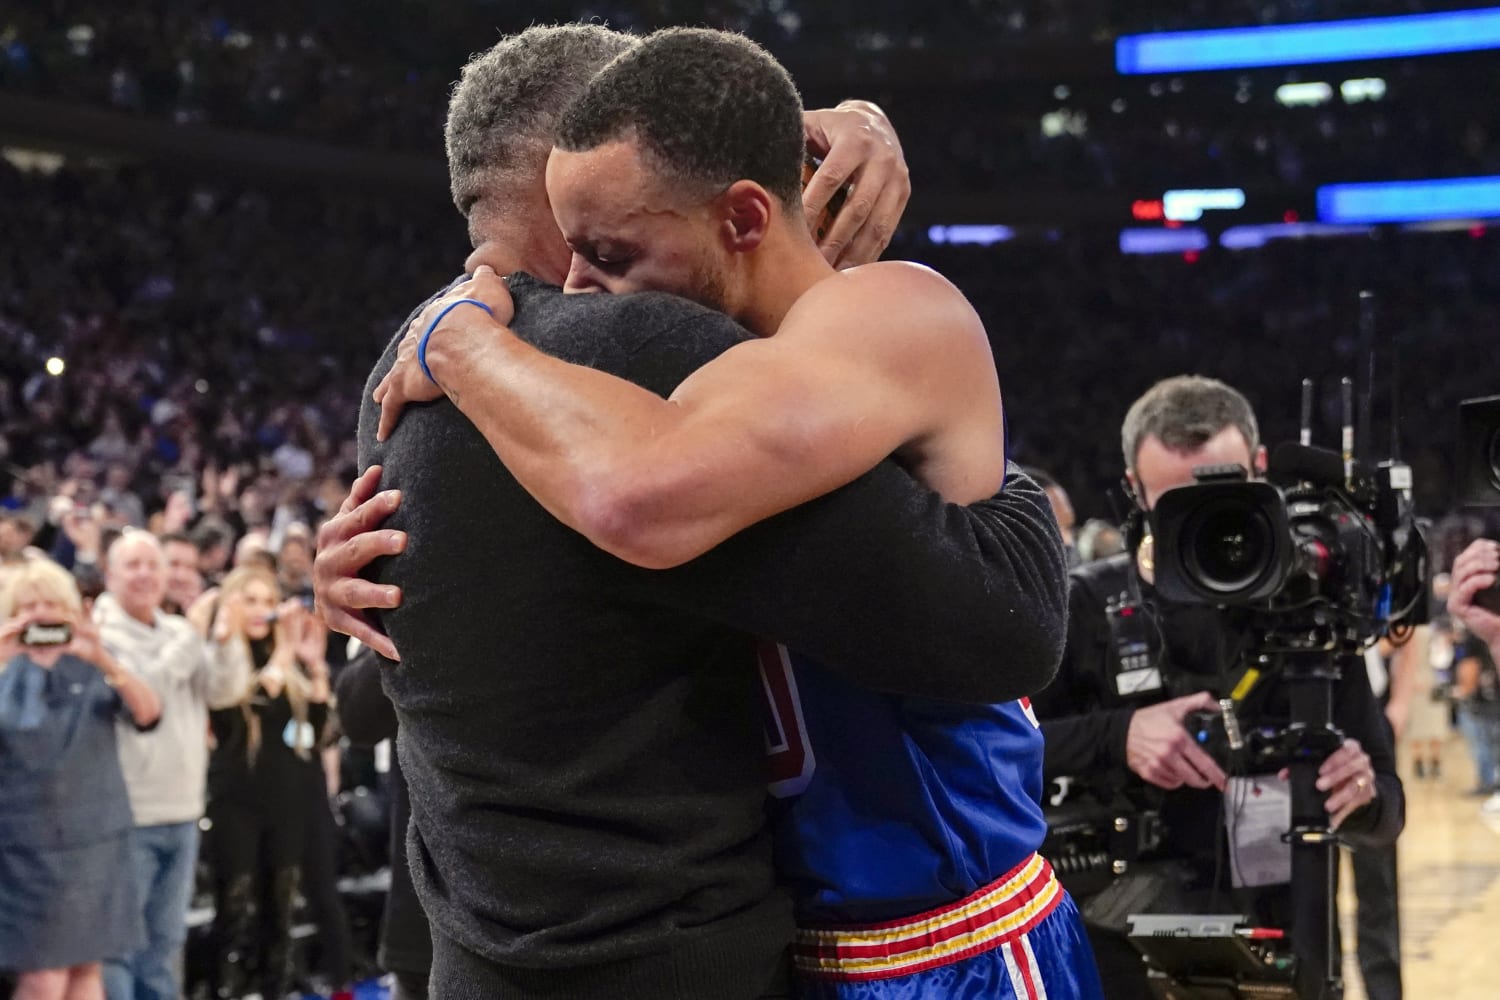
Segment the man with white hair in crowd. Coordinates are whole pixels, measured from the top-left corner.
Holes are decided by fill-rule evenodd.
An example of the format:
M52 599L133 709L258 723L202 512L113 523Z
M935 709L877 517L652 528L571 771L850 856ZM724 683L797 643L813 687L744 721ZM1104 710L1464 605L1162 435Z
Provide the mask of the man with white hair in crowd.
M134 817L134 867L148 935L144 949L105 965L105 985L110 1000L153 1000L180 996L176 959L186 937L186 913L190 899L198 844L198 821L204 813L207 758L207 709L236 703L252 676L249 651L232 626L232 616L242 613L236 604L219 608L211 641L206 642L185 618L160 610L168 582L162 543L145 531L127 531L107 551L106 589L95 604L94 617L108 652L149 683L162 702L161 724L147 734L121 728L118 739L119 754Z

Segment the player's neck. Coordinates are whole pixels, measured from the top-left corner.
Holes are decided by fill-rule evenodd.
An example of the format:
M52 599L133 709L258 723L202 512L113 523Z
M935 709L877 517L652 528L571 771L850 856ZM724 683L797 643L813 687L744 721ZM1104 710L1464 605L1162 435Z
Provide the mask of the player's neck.
M736 318L756 336L769 337L777 331L794 304L814 285L837 273L806 234L780 229L757 250L750 281L751 296Z

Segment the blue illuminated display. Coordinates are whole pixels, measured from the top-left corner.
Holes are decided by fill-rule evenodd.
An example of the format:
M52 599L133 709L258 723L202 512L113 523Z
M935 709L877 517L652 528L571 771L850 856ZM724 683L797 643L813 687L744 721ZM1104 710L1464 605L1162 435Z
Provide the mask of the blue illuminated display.
M1117 72L1127 75L1188 72L1416 56L1500 48L1500 8L1477 9L1417 15L1244 28L1157 33L1119 37L1116 43Z
M1346 224L1409 222L1452 219L1480 219L1500 217L1500 175L1436 180L1333 184L1320 187L1317 192L1317 210L1320 221Z

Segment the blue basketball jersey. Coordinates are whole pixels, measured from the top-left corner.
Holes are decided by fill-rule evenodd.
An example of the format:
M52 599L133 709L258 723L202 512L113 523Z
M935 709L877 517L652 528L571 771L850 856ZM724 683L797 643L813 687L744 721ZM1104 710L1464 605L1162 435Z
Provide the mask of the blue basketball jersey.
M767 738L772 770L771 791L778 799L775 827L778 874L794 894L799 922L806 924L867 923L910 916L970 895L1020 864L1041 846L1047 828L1041 810L1043 737L1027 701L975 706L864 691L784 647L762 644L761 669L769 706Z

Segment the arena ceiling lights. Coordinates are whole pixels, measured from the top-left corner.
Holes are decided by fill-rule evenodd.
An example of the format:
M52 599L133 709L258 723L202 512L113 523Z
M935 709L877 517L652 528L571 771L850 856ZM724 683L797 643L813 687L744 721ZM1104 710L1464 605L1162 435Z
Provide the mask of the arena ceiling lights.
M1176 73L1407 57L1476 51L1500 48L1500 8L1482 8L1429 14L1257 27L1156 33L1124 36L1116 40L1116 66L1122 75Z

